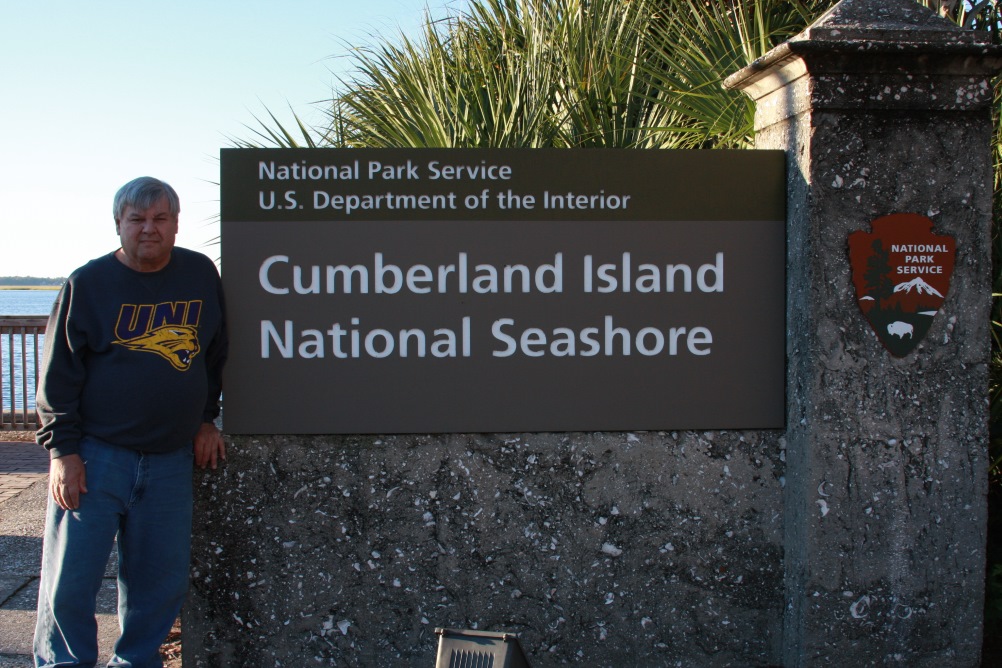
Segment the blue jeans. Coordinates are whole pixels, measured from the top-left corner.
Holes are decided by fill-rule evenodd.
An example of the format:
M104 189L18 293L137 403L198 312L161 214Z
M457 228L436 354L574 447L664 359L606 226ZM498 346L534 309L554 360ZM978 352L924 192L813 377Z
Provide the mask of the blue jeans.
M49 495L45 530L34 648L36 667L95 666L98 658L96 599L116 536L118 540L118 616L121 633L108 666L136 668L162 668L159 649L179 611L187 591L190 554L192 502L192 452L190 448L164 454L145 454L84 437L79 450L85 464L88 493L80 495L79 509L63 511Z

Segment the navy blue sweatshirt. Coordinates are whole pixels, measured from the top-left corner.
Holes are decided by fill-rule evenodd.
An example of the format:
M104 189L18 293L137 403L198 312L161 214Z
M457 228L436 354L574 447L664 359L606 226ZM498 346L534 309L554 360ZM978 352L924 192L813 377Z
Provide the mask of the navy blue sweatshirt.
M48 322L36 402L42 425L35 438L55 457L78 453L81 436L89 435L105 442L143 452L167 452L188 446L202 422L212 421L218 414L222 371L228 348L221 283L213 262L202 254L175 247L168 265L158 272L137 272L123 265L112 253L93 260L71 274L57 298Z

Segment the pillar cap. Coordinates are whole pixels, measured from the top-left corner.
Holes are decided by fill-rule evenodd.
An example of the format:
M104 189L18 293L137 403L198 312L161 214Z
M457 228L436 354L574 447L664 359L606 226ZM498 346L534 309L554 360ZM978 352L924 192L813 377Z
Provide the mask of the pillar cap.
M986 44L990 41L987 34L964 29L913 0L843 0L823 15L803 32L790 41L825 41L839 43L849 41L923 43Z
M767 77L781 85L806 73L810 68L808 63L802 61L816 54L824 54L827 61L834 55L838 61L855 69L869 61L870 67L880 70L886 69L886 64L880 64L879 56L914 58L918 54L936 55L921 65L928 70L950 71L956 69L959 60L966 73L979 69L994 74L1002 65L1002 47L990 44L990 36L983 32L964 29L913 0L842 0L805 30L726 79L723 85L729 89L743 90L756 99L765 92L757 84ZM795 66L784 76L770 76L791 65ZM972 56L984 61L983 67L972 67Z

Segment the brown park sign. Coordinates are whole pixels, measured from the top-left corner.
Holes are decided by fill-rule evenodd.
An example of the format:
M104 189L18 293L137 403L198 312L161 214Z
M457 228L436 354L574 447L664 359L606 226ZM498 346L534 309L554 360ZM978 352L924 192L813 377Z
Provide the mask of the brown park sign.
M354 149L262 150L222 150L222 262L232 339L224 392L226 427L231 433L390 433L592 431L783 427L785 412L785 182L783 153L770 151Z
M898 213L881 217L871 223L871 232L859 231L849 234L849 246L854 285L859 306L881 343L895 356L902 357L913 351L929 330L935 316L945 301L954 267L955 241L951 236L933 234L933 221L924 216L910 213Z

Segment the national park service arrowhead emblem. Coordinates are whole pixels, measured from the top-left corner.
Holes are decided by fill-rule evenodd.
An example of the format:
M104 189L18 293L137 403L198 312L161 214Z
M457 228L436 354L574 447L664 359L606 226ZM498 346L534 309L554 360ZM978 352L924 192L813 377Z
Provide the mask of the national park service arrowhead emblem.
M873 221L870 232L858 231L850 234L848 240L853 282L859 306L880 341L893 356L902 357L911 352L926 335L946 298L955 261L955 241L951 236L933 234L933 221L923 215L901 213L884 216Z

